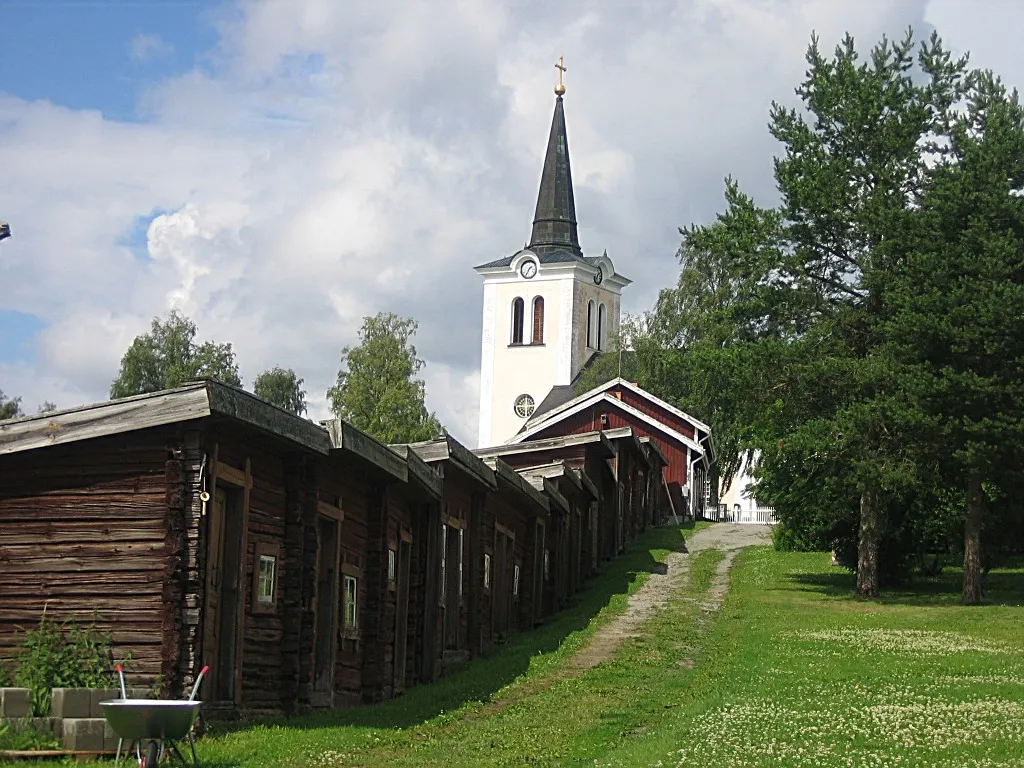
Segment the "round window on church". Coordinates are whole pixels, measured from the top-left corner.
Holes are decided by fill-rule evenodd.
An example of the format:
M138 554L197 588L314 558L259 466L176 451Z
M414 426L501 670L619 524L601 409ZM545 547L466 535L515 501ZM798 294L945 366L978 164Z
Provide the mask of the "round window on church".
M514 409L517 415L522 418L527 418L532 415L535 409L535 401L529 394L523 394L518 397L515 402Z

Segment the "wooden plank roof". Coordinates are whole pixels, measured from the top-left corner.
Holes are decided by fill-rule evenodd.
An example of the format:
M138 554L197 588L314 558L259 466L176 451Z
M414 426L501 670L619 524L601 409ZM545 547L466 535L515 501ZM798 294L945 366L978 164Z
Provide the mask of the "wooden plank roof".
M295 442L312 451L325 455L330 451L331 443L328 433L316 424L263 401L249 392L207 379L187 383L174 389L92 404L0 422L0 455L64 444L198 419L216 415L226 416L281 438Z
M640 438L640 442L653 454L656 456L663 466L668 466L669 462L663 451L660 448L650 437L645 436Z
M443 495L443 481L439 473L434 470L413 451L408 451L405 457L408 467L410 481L414 480L435 499L441 499Z
M485 459L486 464L493 469L499 484L505 484L545 510L549 512L549 500L524 477L499 458Z
M554 504L566 512L570 512L570 506L568 500L560 493L552 480L541 475L524 475L524 477L533 488L544 493Z
M563 461L558 461L547 464L518 470L520 474L527 475L537 475L548 478L564 478L573 485L576 489L582 493L586 489L581 478L582 473L578 472L570 467Z
M429 465L447 460L476 481L492 490L497 489L497 481L493 470L484 463L479 457L450 435L446 434L442 439L417 443L392 445L391 449L401 455L408 451L414 452Z
M516 455L553 450L590 444L599 444L603 446L609 456L615 455L616 450L607 435L620 432L630 428L619 428L612 430L598 431L534 440L476 449L472 452L481 458L489 458L497 456Z
M323 422L330 436L332 450L350 453L374 465L395 479L404 482L409 479L409 466L406 460L375 439L348 423L340 419Z

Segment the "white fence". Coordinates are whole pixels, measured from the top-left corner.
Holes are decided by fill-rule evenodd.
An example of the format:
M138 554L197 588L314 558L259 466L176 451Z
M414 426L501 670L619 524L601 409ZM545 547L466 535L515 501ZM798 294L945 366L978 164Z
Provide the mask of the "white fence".
M709 505L705 508L704 519L716 522L730 522L744 524L751 524L774 525L776 521L773 507L759 507L751 509L735 508L731 511L727 505L722 504L716 508Z

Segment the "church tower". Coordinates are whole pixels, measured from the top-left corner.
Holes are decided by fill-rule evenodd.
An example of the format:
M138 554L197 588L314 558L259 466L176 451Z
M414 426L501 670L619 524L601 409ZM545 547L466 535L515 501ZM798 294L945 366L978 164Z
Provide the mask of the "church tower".
M607 252L598 257L585 256L579 244L563 100L565 88L561 78L565 68L560 57L555 106L543 166L530 242L524 250L474 268L484 278L479 433L480 447L504 443L516 435L530 418L571 399L573 383L591 356L606 351L619 326L621 290L632 281L617 273Z

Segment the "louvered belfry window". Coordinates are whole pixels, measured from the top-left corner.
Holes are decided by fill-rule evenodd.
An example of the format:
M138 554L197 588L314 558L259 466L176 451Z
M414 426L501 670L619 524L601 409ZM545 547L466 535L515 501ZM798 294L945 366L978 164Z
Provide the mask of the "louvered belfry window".
M533 302L532 344L542 344L544 335L543 331L544 321L544 298L537 296Z

